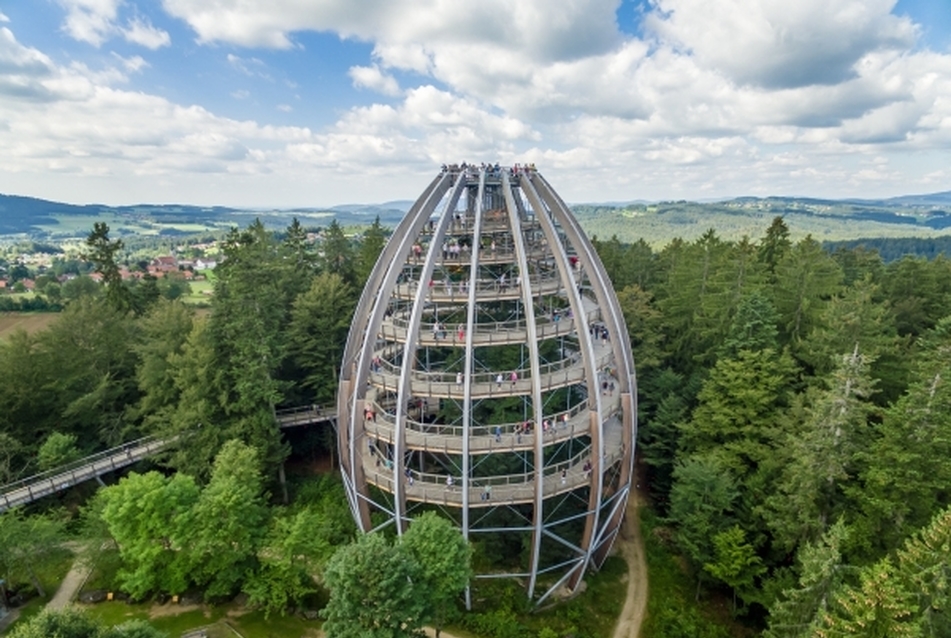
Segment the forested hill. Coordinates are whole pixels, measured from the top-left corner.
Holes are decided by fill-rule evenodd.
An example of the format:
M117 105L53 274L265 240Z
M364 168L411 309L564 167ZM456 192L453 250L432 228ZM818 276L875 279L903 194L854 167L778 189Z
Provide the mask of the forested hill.
M838 241L874 237L931 237L951 233L951 191L927 195L907 196L883 200L830 200L790 197L773 197L763 198L743 197L720 202L702 203L684 201L614 205L581 204L571 206L581 224L589 234L604 238L616 235L621 241L630 242L642 239L655 248L663 247L675 238L695 240L712 227L721 238L737 240L744 236L755 239L764 235L773 218L782 216L795 239L810 235L820 241Z
M830 251L842 250L851 251L856 248L862 248L876 251L885 263L889 263L908 255L912 255L932 259L941 255L951 256L951 234L934 237L872 237L834 242L824 242L823 247Z
M278 228L286 227L295 216L310 226L325 226L335 219L342 224L368 224L378 215L384 225L393 226L401 219L411 202L396 201L377 205L346 205L327 208L306 208L282 210L252 209L241 209L218 206L207 207L178 204L141 204L126 206L109 206L101 204L76 205L23 196L0 194L0 235L23 234L42 240L85 237L95 221L107 221L116 235L141 234L155 234L172 235L226 229L233 226L243 227L258 217L267 227Z
M745 235L755 240L763 235L774 217L783 216L794 240L810 234L821 243L870 238L928 238L951 234L951 191L929 194L904 196L881 200L832 200L797 197L741 197L721 202L701 203L684 201L652 203L636 202L617 204L575 204L571 206L587 233L605 239L615 235L623 242L644 241L658 249L675 239L694 240L713 227L721 238L737 240ZM378 216L384 226L394 227L412 203L398 200L375 205L353 204L322 208L305 208L282 210L244 209L182 205L140 205L116 207L94 204L79 206L32 198L0 194L0 234L25 233L40 241L85 236L94 221L107 221L115 235L144 234L172 235L242 227L259 217L267 228L283 228L296 216L306 226L325 226L335 219L342 225L367 224Z

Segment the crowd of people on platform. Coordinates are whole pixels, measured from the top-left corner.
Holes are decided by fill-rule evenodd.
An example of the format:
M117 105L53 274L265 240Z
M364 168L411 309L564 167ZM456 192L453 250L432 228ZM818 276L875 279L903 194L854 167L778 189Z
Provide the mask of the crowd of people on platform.
M478 166L473 163L462 162L461 164L442 164L441 169L442 173L449 172L455 173L462 172L473 174L483 170L491 177L496 177L500 176L502 171L506 170L512 175L536 171L535 164L531 163L524 164L516 163L510 167L502 167L499 162L493 163L480 163Z

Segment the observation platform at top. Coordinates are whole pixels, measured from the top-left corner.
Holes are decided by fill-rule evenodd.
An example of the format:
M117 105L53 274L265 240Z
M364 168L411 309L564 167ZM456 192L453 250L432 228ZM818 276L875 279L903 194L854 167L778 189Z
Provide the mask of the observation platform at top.
M143 438L85 457L74 462L0 487L0 512L20 505L24 505L44 497L67 489L88 480L97 479L106 474L126 467L159 453L178 440L179 436L165 437L152 436ZM334 422L336 418L336 409L322 409L317 406L305 406L276 412L278 424L281 429L301 426Z
M468 492L468 507L493 507L501 505L530 504L535 502L536 471L513 474L470 478L465 483L461 475L429 473L412 470L397 478L390 460L382 457L382 452L366 444L362 453L362 462L367 482L389 493L394 493L394 480L402 480L402 489L408 501L462 507L464 492ZM542 476L543 498L564 494L580 488L592 487L595 480L609 467L624 458L623 427L621 418L614 416L604 425L603 455L600 461L589 446L571 458L545 467Z

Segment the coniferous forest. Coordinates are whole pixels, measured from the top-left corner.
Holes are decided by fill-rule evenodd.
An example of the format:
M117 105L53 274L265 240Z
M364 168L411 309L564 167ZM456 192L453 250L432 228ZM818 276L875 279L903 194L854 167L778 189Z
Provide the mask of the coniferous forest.
M674 240L658 252L643 242L594 240L624 310L634 350L639 392L638 462L640 482L661 522L664 543L682 557L697 600L726 596L741 625L769 636L942 636L951 633L948 580L951 561L951 260L906 257L886 262L865 247L840 246L831 251L810 237L794 242L784 221L777 217L763 237L727 242L711 230L695 241ZM231 231L223 245L210 311L201 314L147 286L127 287L116 274L120 243L99 223L88 238L88 257L103 276L103 286L67 303L60 319L39 333L17 333L0 347L0 484L151 433L186 440L157 459L166 472L105 489L84 520L106 522L112 536L138 533L119 505L160 492L169 511L187 507L196 521L213 519L242 495L242 516L255 526L198 528L190 565L166 564L169 555L142 556L119 573L139 597L200 583L215 595L242 589L275 611L307 592L285 586L303 582L295 557L309 553L325 561L333 544L349 539L346 505L339 490L338 519L316 520L305 509L272 516L264 507L264 494L282 500L284 465L293 450L273 419L280 407L333 403L339 360L359 292L387 237L378 223L356 238L333 223L315 247L297 222L278 234L257 223ZM655 616L651 636L697 635ZM301 531L318 528L317 547L296 547ZM312 445L330 455L335 444L328 428Z
M951 388L947 385L951 368L951 260L906 257L885 264L877 254L860 247L826 251L811 237L792 243L784 220L776 218L762 239L727 242L711 231L691 243L675 241L656 253L644 244L623 245L613 240L597 242L598 251L613 278L633 341L639 388L638 460L649 492L695 582L697 597L728 590L737 615L770 636L943 636L951 631L947 610L951 513L948 509L951 480Z

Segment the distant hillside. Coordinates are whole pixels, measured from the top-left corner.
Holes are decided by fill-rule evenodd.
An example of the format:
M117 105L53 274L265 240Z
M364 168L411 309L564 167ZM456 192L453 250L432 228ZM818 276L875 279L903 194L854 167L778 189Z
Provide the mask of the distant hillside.
M834 200L792 197L741 197L725 201L701 204L686 201L639 204L617 207L598 205L576 205L572 207L581 224L589 234L604 238L614 235L626 242L642 239L659 249L676 237L691 241L712 227L721 238L738 239L745 235L754 240L762 236L774 217L782 215L795 239L810 234L820 241L838 241L874 237L932 237L951 233L951 192L894 198L885 200Z
M412 202L395 201L377 205L350 205L334 207L330 209L308 208L289 210L263 210L169 204L163 205L142 204L127 206L110 206L99 204L75 205L22 196L0 194L0 235L26 235L38 240L63 239L86 236L96 221L107 221L115 235L176 235L218 231L233 226L245 226L257 217L269 227L286 227L295 216L306 226L324 226L334 219L345 225L370 224L378 215L384 225L393 226L401 219Z
M763 235L774 216L783 216L795 239L810 234L820 241L829 242L881 237L933 237L951 234L951 191L931 194L913 195L877 200L833 200L799 197L743 197L717 202L632 202L620 204L578 204L571 206L587 233L606 239L614 234L627 243L642 239L658 249L676 238L691 240L712 227L722 238L737 239L745 235L755 240ZM322 208L305 208L286 210L243 209L181 205L139 205L115 207L95 204L80 206L27 197L0 195L0 235L24 234L37 241L60 240L87 235L95 221L107 221L115 235L174 235L221 231L232 226L244 227L257 217L270 228L285 228L295 216L307 227L325 226L335 219L343 225L366 225L378 216L385 226L394 227L413 203L407 199L376 204L353 204Z
M42 224L52 224L56 221L51 215L56 214L68 215L73 214L89 214L91 207L66 204L28 197L0 194L0 234L9 234L27 232L31 227Z

